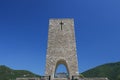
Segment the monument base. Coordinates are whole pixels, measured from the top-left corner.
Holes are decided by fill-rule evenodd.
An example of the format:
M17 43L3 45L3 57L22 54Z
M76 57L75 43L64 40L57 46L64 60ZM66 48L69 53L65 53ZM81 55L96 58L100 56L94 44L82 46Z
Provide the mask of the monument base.
M54 80L70 80L67 78L53 78L55 79L51 79Z

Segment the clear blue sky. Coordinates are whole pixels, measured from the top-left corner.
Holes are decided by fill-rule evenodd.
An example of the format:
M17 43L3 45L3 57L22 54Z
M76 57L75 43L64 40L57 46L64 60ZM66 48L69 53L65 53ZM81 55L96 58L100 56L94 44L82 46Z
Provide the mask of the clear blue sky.
M50 18L74 18L75 22L75 28L77 47L77 51L79 66L79 72L82 72L89 69L102 64L111 62L115 62L120 61L120 0L0 0L0 65L6 65L14 69L22 69L29 70L35 73L43 75L44 74L45 66L46 53L48 34L48 22Z

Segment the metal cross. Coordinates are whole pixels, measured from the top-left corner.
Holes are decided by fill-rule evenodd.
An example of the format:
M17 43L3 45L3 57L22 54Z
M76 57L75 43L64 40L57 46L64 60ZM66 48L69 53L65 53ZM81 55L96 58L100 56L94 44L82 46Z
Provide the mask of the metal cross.
M62 27L64 23L62 21L60 22L61 28L62 31Z

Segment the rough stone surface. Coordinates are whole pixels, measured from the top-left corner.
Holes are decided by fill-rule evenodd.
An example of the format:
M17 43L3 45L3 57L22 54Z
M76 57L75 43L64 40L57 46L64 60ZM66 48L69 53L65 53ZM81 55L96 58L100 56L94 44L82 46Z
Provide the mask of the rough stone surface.
M82 79L78 79L81 80L110 80L107 78L84 78Z
M52 80L69 80L71 79L63 78L55 78Z
M110 80L107 78L80 78L78 79L73 79L76 80ZM52 80L69 80L71 79L63 78L57 78L55 79Z
M39 78L33 77L35 78L16 78L16 80L40 80L40 78Z
M46 69L45 73L47 77L48 76L50 75L52 80L53 78L54 80L54 74L58 65L60 64L64 64L66 67L69 74L70 79L72 75L76 75L80 74L78 72L78 62L76 52L76 44L75 40L74 27L74 20L72 19L50 19L49 22L49 26L48 41L47 53L46 60ZM60 24L62 21L63 25Z

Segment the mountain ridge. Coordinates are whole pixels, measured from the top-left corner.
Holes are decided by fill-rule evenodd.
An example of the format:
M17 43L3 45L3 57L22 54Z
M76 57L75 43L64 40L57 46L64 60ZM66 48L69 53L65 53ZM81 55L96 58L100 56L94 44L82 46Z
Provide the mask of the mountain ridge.
M115 62L113 63L109 63L98 66L95 67L86 71L81 73L84 77L106 77L111 80L120 80L120 62Z
M19 77L40 77L40 76L29 71L25 70L15 70L8 67L4 65L0 65L0 80L7 80L11 79L14 80Z

